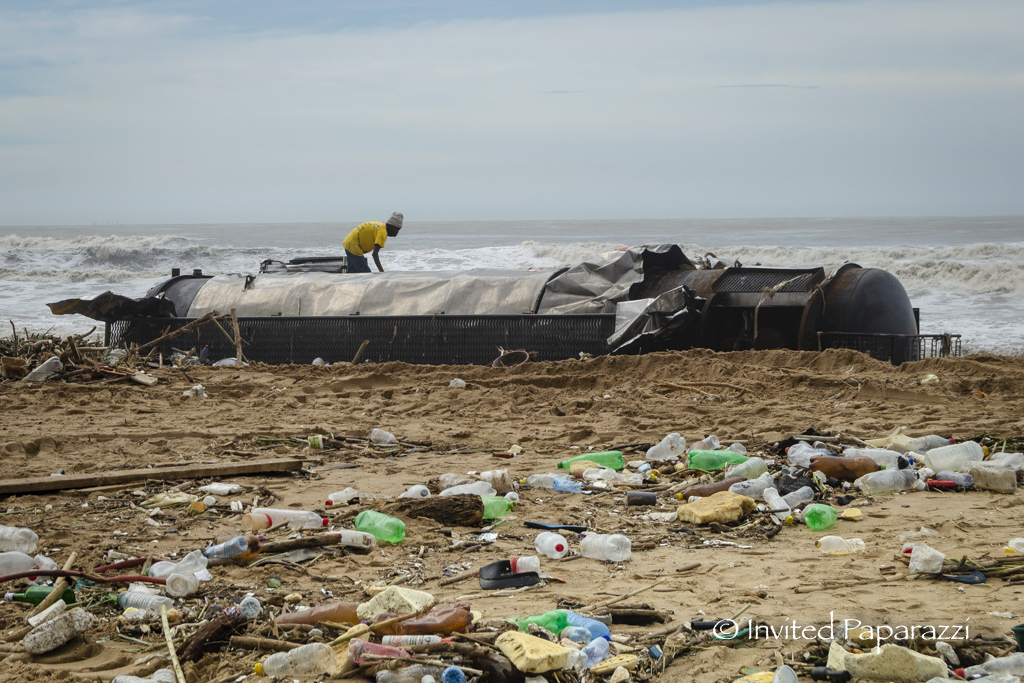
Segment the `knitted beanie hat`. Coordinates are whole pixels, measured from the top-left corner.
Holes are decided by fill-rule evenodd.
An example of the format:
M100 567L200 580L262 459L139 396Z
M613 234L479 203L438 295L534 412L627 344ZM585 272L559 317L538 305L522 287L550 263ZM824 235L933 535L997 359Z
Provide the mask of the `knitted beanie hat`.
M387 221L387 225L392 226L396 228L401 229L403 225L404 215L400 212L394 212L391 216Z

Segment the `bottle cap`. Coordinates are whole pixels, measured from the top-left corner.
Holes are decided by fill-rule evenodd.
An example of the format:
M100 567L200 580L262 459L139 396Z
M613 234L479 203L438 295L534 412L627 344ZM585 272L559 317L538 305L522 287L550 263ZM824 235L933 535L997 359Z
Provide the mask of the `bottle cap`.
M256 675L263 675L263 664L259 662L258 662L254 664L254 671Z
M8 592L10 593L5 593L4 598L4 600L9 602L13 602L14 600L15 593L13 592Z
M331 506L333 505L333 501L329 499L325 501L325 505L327 506Z
M327 526L329 525L329 519L327 518L322 518L322 526L326 527Z

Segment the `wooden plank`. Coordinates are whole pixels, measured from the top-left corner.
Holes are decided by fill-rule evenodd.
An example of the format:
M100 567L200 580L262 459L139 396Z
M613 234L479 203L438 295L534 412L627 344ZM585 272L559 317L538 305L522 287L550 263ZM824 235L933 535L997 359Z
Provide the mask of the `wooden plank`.
M67 475L56 477L42 477L15 479L0 481L0 495L7 495L51 491L56 491L152 480L231 476L275 472L285 472L298 470L305 464L305 460L292 458L280 458L271 460L253 461L238 463L221 463L209 465L193 465L114 471L95 474Z

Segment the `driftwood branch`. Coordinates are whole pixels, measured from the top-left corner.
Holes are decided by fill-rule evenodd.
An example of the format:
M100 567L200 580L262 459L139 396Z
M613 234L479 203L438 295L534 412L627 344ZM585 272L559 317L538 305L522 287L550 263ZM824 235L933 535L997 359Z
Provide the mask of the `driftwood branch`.
M216 311L212 311L177 329L159 337L138 347L136 351L142 351L154 347L163 342L177 337L187 333L212 321L215 317L219 315Z

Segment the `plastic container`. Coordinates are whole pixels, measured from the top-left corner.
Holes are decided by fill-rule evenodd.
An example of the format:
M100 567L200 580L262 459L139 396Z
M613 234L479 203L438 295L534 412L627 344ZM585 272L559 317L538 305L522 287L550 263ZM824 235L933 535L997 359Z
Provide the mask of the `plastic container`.
M966 488L969 488L973 486L974 482L972 475L966 473L945 471L935 473L932 479L940 481L952 481L958 486Z
M337 667L337 661L333 650L328 645L321 643L311 643L286 652L280 652L272 655L262 662L254 665L256 675L264 675L273 677L294 676L315 676L326 673Z
M398 669L394 671L383 669L379 670L375 675L375 679L376 683L436 683L436 679L440 678L443 671L443 667L416 664Z
M350 486L344 489L333 493L328 496L325 502L326 506L336 505L346 503L359 497L359 492Z
M259 600L254 597L250 596L241 600L238 605L238 612L242 614L250 621L258 617L263 608Z
M906 451L924 455L931 450L949 445L953 443L952 439L936 435L926 435L914 439L907 444Z
M647 450L646 455L646 460L651 461L662 461L675 460L685 454L686 448L686 439L677 433L669 434L659 443Z
M199 588L200 580L193 574L172 574L166 578L166 583L165 588L168 594L174 597L183 597L194 594Z
M721 444L718 437L714 435L710 435L703 438L702 440L695 443L690 447L690 452L697 450L718 450Z
M496 489L490 484L484 481L476 481L471 483L454 486L446 489L440 492L439 496L446 496L468 494L477 495L481 497L493 497L497 495Z
M875 462L880 468L889 469L904 469L908 466L909 462L906 457L895 451L884 449L849 448L844 451L843 457L848 458L868 458Z
M37 563L31 556L19 551L9 551L0 553L0 575L5 575L30 571L38 569Z
M238 536L226 542L214 545L203 551L204 556L210 559L227 559L242 555L248 552L250 543L249 538L244 536Z
M739 477L728 477L720 481L706 484L693 485L676 494L676 500L688 500L691 496L706 497L718 492L728 490L731 486L744 480Z
M152 613L159 614L162 606L166 606L170 610L173 606L173 599L166 596L152 594L140 591L126 591L118 595L117 600L117 605L123 609L133 608L148 611Z
M458 666L448 666L442 673L442 678L441 676L442 683L466 683L467 680L464 672Z
M1018 453L1009 453L1002 452L990 454L990 459L986 463L996 465L1018 471L1024 470L1024 454Z
M585 470L582 474L582 478L586 481L604 481L623 484L633 484L635 485L644 483L644 475L639 473L629 473L621 472L608 468L599 467Z
M565 473L549 474L538 474L531 475L520 482L534 488L553 488L553 484L556 479L565 479L572 481L569 475Z
M413 485L400 495L399 498L429 498L431 494L429 488L424 485Z
M566 615L569 622L572 626L582 627L588 630L591 635L591 639L596 638L610 639L611 635L610 631L607 625L599 620L581 615L572 611L566 610Z
M194 574L202 580L210 580L212 577L206 569L208 560L199 549L189 553L178 562L166 561L157 562L150 567L148 575L155 578L166 578L174 574Z
M926 488L925 482L920 481L916 472L909 470L884 470L867 474L855 480L854 487L866 494L874 496L891 494L906 490L921 490Z
M692 469L696 469L706 471L713 471L721 469L730 464L740 464L747 461L749 457L727 450L718 451L710 450L690 450L688 457L688 466Z
M787 665L780 665L773 674L771 681L771 683L798 683L799 679L794 669Z
M984 676L989 675L1003 675L1024 676L1024 652L991 659L981 664L965 668L963 672L965 677L980 675Z
M608 656L610 648L610 641L604 638L595 638L580 651L587 657L586 668L589 669L604 661Z
M540 570L540 559L536 556L524 556L520 557L514 557L510 560L511 570L514 574L534 572L539 574Z
M556 491L566 493L579 493L583 491L584 487L582 483L573 479L560 477L553 480L550 487L551 488Z
M543 614L510 620L517 625L520 631L528 632L530 624L535 624L554 634L559 634L566 628L572 625L569 621L565 610L552 610Z
M809 467L811 457L828 456L834 455L828 449L817 449L803 441L799 441L788 448L786 454L790 464L800 467Z
M958 471L963 471L969 462L979 462L983 460L985 454L983 448L977 443L973 441L966 441L961 443L953 444L929 450L924 456L924 461L927 466L936 472L945 470Z
M361 623L356 611L360 603L354 602L338 602L318 606L302 611L280 614L273 619L276 624L306 624L313 625L323 622L354 624Z
M41 364L35 369L25 376L22 381L29 382L40 382L63 369L63 364L57 356L52 356Z
M377 428L375 428L371 431L370 438L371 443L382 445L396 444L399 442L393 433Z
M382 645L397 647L427 644L436 644L442 642L441 636L435 635L386 635L381 638Z
M728 447L728 449L740 454L747 454L747 450L744 444L737 442L735 442Z
M177 679L172 669L159 669L153 673L150 677L145 678L129 675L121 675L113 678L109 683L177 683Z
M357 530L363 532L372 534L378 540L394 543L402 541L405 536L405 524L400 520L372 510L365 510L356 517L354 523Z
M631 543L628 537L620 534L587 534L580 543L580 550L583 557L606 561L621 562L631 558Z
M515 507L515 503L503 497L483 497L483 519L487 520L500 518L510 513Z
M464 603L450 603L440 606L436 606L424 615L386 626L378 626L376 631L378 635L445 635L453 633L464 633L470 630L473 619L473 615L468 604ZM383 613L376 618L374 622L379 622L398 615L394 613Z
M569 469L572 462L583 460L591 461L600 466L616 470L621 470L624 466L624 461L623 454L619 451L605 451L601 452L587 453L559 462L557 466L560 469Z
M832 526L838 518L838 511L828 505L822 504L811 504L804 508L803 513L805 524L810 528L814 530L823 530Z
M4 526L0 526L0 552L16 551L31 555L36 552L38 540L38 535L30 529L24 528Z
M843 555L863 552L866 548L862 539L858 538L845 539L845 538L838 536L831 535L822 537L816 541L816 546L822 554L830 554Z
M489 484L495 489L497 495L503 495L513 490L513 481L507 469L492 470L479 472L470 472L469 475Z
M779 493L775 487L769 487L764 490L762 495L768 510L773 511L773 516L779 521L792 522L791 507Z
M809 466L810 471L820 471L827 477L851 482L866 474L877 471L881 468L873 459L864 457L816 456L811 459Z
M727 476L731 477L735 476L744 478L750 480L759 477L767 472L767 463L760 457L753 456L748 458L746 462L740 464L729 468L726 471Z
M937 574L942 572L944 560L946 556L940 552L923 543L914 544L911 554L909 569L910 573L918 573Z
M37 655L52 651L93 626L96 622L96 618L81 608L75 608L56 617L34 628L21 642L25 650L32 654Z
M32 586L22 593L9 592L4 595L4 599L8 602L20 602L35 605L39 605L42 601L48 597L53 590L53 587L47 586ZM66 588L58 599L62 600L68 605L75 603L76 599L72 588Z
M560 639L567 639L577 643L589 643L593 638L592 634L587 628L580 626L569 626L563 630L559 635L558 633Z
M547 531L539 533L535 540L535 550L539 553L553 559L559 559L567 555L569 551L569 545L566 539L560 534Z
M774 486L774 479L770 473L766 472L754 479L738 482L729 486L728 491L749 497L755 499L760 499L763 495L765 490Z
M326 527L330 521L311 511L291 510L268 508L253 508L249 514L242 516L241 527L243 531L259 530L278 526L286 523L290 529L315 529Z
M1016 488L1016 473L1011 469L983 463L970 463L966 468L973 480L973 485L975 489L987 490L1005 494L1013 493Z
M358 664L363 664L372 661L367 655L390 657L409 657L408 652L400 648L370 642L356 637L349 642L348 651L348 657L351 662Z

